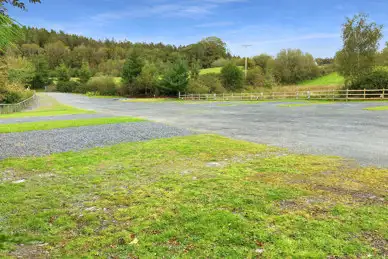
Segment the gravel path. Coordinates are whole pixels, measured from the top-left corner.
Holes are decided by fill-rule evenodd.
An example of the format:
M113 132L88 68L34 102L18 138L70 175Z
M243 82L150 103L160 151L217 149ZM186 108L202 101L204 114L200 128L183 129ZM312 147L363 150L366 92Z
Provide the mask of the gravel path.
M0 159L12 157L37 156L41 156L59 152L74 151L101 146L111 145L126 142L134 142L162 138L191 135L192 133L189 131L172 127L162 124L150 122L140 122L138 123L110 124L106 125L91 126L72 128L57 129L45 131L34 131L19 133L0 134Z
M34 117L14 118L0 118L0 124L5 124L20 123L31 122L48 121L69 120L84 119L101 118L108 117L112 117L112 115L102 114L76 114L72 115L62 115L50 116Z

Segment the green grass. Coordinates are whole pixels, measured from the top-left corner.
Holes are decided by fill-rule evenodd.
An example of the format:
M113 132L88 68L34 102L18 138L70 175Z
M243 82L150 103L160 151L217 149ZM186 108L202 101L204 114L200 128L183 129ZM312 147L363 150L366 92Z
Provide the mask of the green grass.
M55 100L55 99L44 94L38 94L40 99L39 100L40 104L39 108L16 113L0 115L0 118L11 118L28 117L51 116L59 115L80 114L87 114L96 113L93 111L80 109L62 104Z
M325 76L320 77L315 79L302 82L299 84L297 85L306 86L340 86L344 85L344 78L337 73L332 73Z
M71 120L49 121L32 122L12 124L0 124L0 133L23 132L27 131L42 130L47 130L61 128L75 127L97 125L123 123L135 122L144 121L143 119L127 117L107 117L105 118L99 118L83 119Z
M221 72L222 67L216 67L214 68L201 69L200 71L200 75L203 75L211 73L220 74ZM244 67L243 66L239 66L240 69L243 70L244 70Z
M124 102L130 102L141 103L146 102L146 103L163 102L184 102L176 98L135 98L137 99L133 98L135 99L124 99L119 101Z
M0 161L0 216L0 257L38 258L42 257L61 258L228 258L349 258L384 257L388 236L387 213L387 169L360 167L335 157L299 155L290 153L285 150L211 135L191 136L123 144L77 152L71 152L36 158L10 159ZM208 162L218 162L217 167L210 167Z
M317 105L329 104L333 104L335 102L322 101L318 101L320 102L311 102L299 103L285 104L281 104L277 106L280 107L287 108L296 107L301 107Z
M388 106L379 106L375 107L370 107L364 108L364 110L373 111L384 111L388 110Z

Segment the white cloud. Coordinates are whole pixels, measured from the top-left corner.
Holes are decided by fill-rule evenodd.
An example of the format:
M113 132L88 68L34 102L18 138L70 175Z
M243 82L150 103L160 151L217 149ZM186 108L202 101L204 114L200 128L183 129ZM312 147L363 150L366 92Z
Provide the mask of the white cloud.
M234 22L222 21L218 22L214 22L199 24L194 27L200 28L217 27L221 27L234 25Z

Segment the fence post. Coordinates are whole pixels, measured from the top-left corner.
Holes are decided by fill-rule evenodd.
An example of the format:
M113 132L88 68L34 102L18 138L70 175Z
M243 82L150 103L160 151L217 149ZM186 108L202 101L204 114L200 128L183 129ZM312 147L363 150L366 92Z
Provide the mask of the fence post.
M382 97L384 100L385 98L385 88L383 88Z
M334 88L332 91L332 99L334 102L335 99Z
M296 99L299 99L299 91L297 91L296 94Z
M366 98L366 89L364 87L364 101Z
M178 95L178 99L181 99L181 92L179 91Z
M272 99L276 99L274 97L274 92L272 92Z
M346 89L346 103L348 101L348 97L349 89Z

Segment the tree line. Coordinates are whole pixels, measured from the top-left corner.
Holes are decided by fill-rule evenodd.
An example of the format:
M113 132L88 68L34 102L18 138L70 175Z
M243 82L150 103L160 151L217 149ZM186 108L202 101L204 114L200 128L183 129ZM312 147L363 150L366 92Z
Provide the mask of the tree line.
M239 91L254 91L258 88L294 84L337 71L346 78L346 87L355 88L381 87L387 77L384 67L388 61L388 46L380 53L378 43L382 36L382 26L368 22L368 16L361 14L347 19L343 27L343 47L334 58L315 58L310 54L297 49L283 49L275 56L261 54L248 59L248 74L244 76L242 68L245 64L244 58L231 55L224 40L216 37L208 37L190 45L178 46L160 43L135 43L127 41L97 40L78 35L68 34L62 31L47 30L43 28L19 27L16 22L7 16L4 2L23 9L24 5L21 1L11 0L0 0L1 20L2 32L7 31L11 32L8 38L4 37L0 51L0 75L2 83L0 87L0 102L12 102L22 98L24 93L19 89L26 88L38 89L45 88L58 91L108 95L141 96L176 96L178 92L195 93L217 93ZM220 68L221 73L201 74L201 69Z

